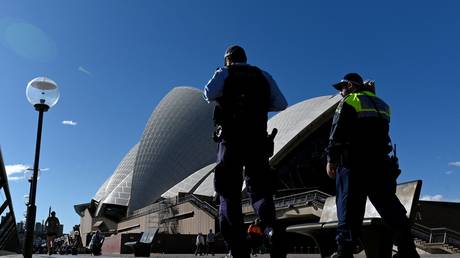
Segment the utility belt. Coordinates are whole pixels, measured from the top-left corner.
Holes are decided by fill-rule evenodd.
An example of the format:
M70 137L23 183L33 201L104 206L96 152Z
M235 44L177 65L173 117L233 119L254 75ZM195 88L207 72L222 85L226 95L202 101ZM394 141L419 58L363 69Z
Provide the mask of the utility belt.
M265 133L253 133L246 130L237 130L239 131L234 130L226 129L221 125L216 125L215 129L212 136L213 140L217 143L224 141L229 142L246 141L250 141L254 140L258 144L263 144L267 155L269 157L273 156L274 152L274 139L279 131L275 127L270 134Z
M399 160L396 154L395 149L393 149L393 153L389 155L384 152L378 155L360 154L354 151L350 151L349 149L345 149L341 151L339 165L342 166L349 167L374 166L383 167L386 173L389 173L392 179L396 180L399 176L401 174L401 170L399 166ZM372 174L372 171L367 172Z

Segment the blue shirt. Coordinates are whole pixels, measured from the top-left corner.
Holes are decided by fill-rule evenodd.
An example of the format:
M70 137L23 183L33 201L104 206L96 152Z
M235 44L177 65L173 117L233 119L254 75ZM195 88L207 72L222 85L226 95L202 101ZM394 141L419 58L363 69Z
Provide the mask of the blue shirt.
M205 87L203 92L205 100L210 103L211 102L222 96L223 92L224 86L225 81L228 76L229 72L227 67L223 67L216 70L216 71ZM261 70L269 85L270 89L270 96L269 107L268 111L280 111L286 109L288 105L285 98L279 89L276 82L268 72ZM233 64L236 65L248 65L246 64Z

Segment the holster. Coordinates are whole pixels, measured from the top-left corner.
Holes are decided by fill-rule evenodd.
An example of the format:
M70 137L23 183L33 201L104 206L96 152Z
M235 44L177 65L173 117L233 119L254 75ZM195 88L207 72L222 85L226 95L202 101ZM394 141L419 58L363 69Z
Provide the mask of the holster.
M388 169L390 174L392 178L392 179L396 180L399 176L401 174L401 170L399 166L399 158L394 155L393 155L388 158Z
M216 125L215 129L213 133L212 140L213 138L214 142L218 143L222 141L223 137L223 129L221 125Z
M267 147L266 145L267 155L268 157L272 157L274 153L274 138L275 138L278 131L277 128L274 128L271 133L272 134L268 134L267 137L266 141Z
M222 127L224 117L223 115L223 111L219 104L214 107L213 118L215 129L213 133L212 138L216 143L221 142L223 138L223 125Z

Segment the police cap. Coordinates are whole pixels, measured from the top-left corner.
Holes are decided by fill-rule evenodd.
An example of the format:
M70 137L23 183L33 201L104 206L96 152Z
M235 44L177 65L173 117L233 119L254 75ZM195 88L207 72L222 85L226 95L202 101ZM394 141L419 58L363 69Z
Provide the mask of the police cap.
M355 85L356 86L362 86L363 84L363 80L361 76L357 73L349 73L345 75L341 81L332 85L333 87L339 91L341 91L343 87L349 83L351 83Z

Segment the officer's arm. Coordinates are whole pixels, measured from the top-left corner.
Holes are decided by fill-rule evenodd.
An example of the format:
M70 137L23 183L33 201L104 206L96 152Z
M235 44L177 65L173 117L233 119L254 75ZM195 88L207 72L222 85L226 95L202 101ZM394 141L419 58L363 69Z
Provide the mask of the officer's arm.
M343 103L343 106L338 110L337 110L333 120L333 124L331 129L328 146L326 150L327 152L327 159L328 163L331 163L336 165L339 164L341 154L345 151L348 146L349 142L349 137L352 129L351 126L353 122L355 114L355 110L348 103Z
M228 75L228 73L227 69L223 68L218 68L212 77L204 88L203 93L204 99L209 103L215 100L223 95L224 82Z
M266 79L269 85L270 89L270 100L269 107L268 111L272 112L273 111L281 111L287 108L288 104L284 96L280 90L276 82L268 72L262 71L264 76Z
M353 115L354 109L343 101L342 101L337 108L336 112L334 116L328 145L326 149L327 155L327 159L326 172L331 179L336 177L337 168L340 162L340 157L343 152L347 146L349 134L351 130L352 117Z

